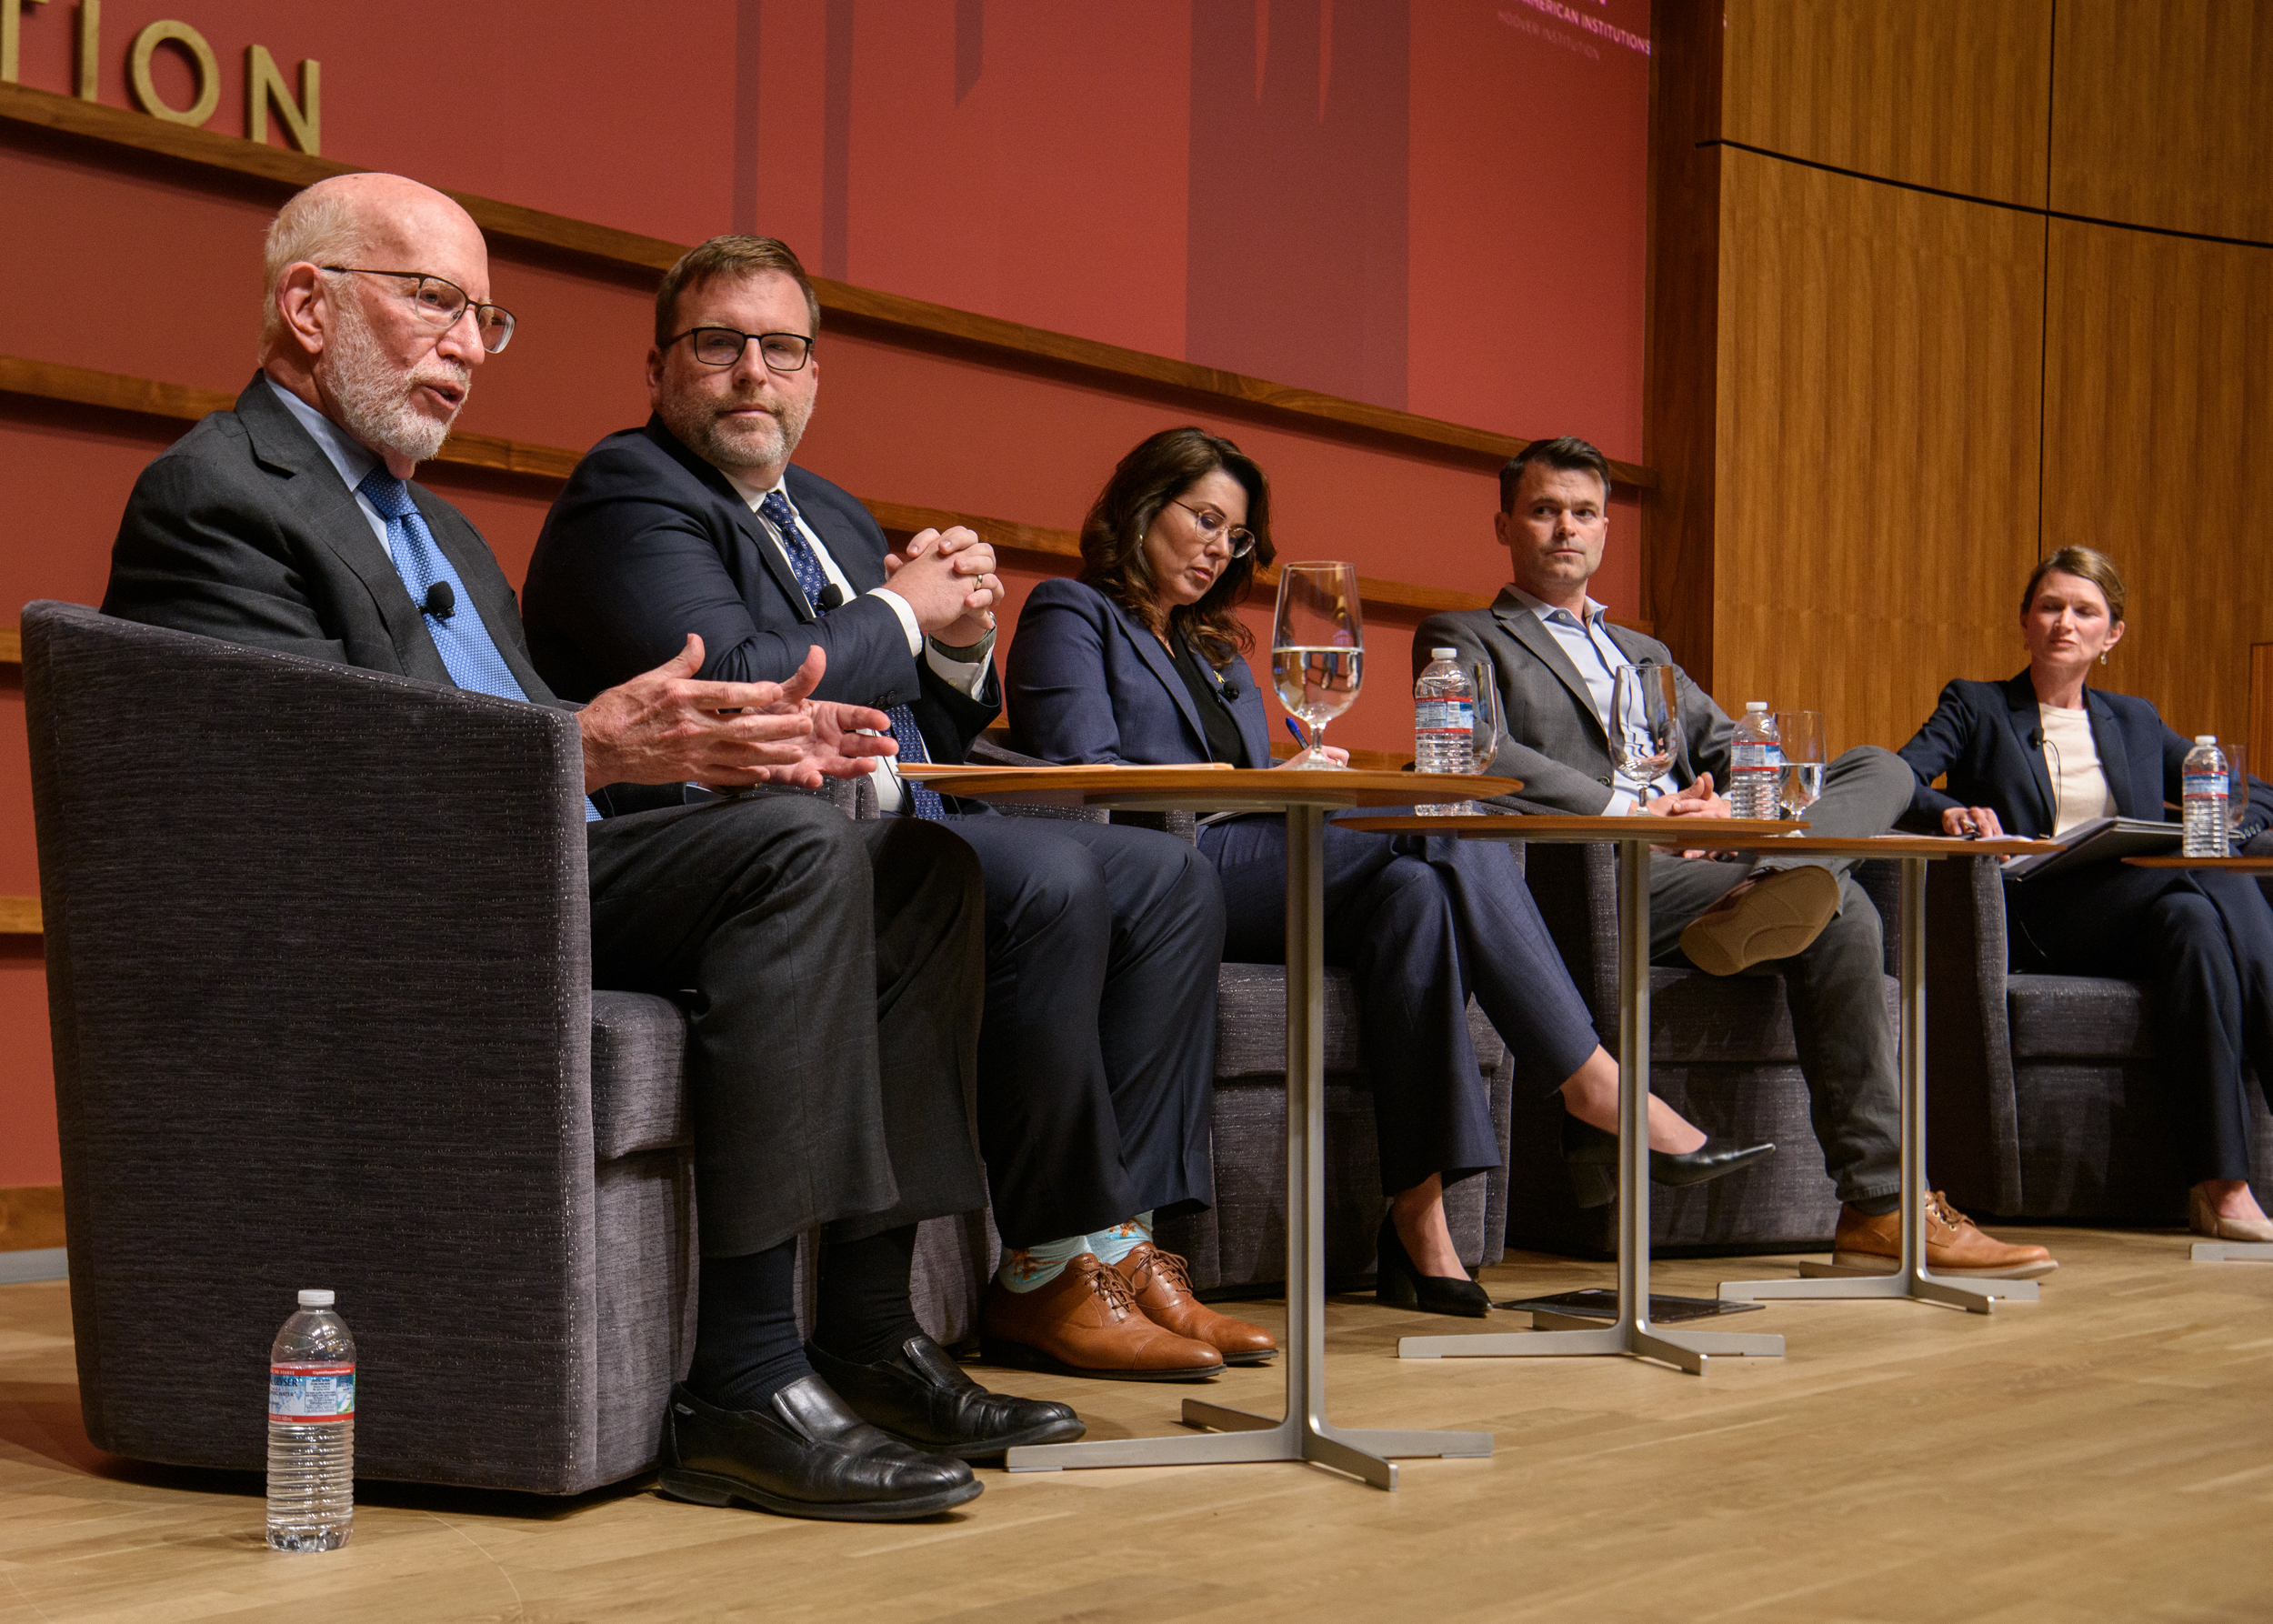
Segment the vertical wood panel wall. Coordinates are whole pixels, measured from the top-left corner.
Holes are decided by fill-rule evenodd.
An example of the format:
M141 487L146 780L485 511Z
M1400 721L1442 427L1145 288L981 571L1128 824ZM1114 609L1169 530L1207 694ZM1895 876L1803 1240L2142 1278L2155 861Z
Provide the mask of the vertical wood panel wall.
M1906 740L1949 677L2008 667L2009 624L1993 612L2035 561L2042 228L2032 216L1736 152L1724 159L1715 693L1732 713L1748 700L1823 711L1832 747Z
M1656 175L1709 168L1712 188L1652 186L1656 228L1649 429L1663 482L1645 560L1644 599L1704 682L1731 709L1750 698L1821 708L1837 743L1901 744L1949 677L2000 677L2021 667L2015 596L2034 558L2069 541L2102 546L2131 579L2130 637L2104 675L2106 686L2154 699L2175 727L2238 738L2248 726L2250 645L2273 640L2273 6L2228 0L1659 0ZM1707 243L1717 318L1703 332L1663 321L1667 285L1699 276ZM1711 378L1710 395L1655 388L1681 376ZM1683 85L1690 111L1678 132L1664 123Z

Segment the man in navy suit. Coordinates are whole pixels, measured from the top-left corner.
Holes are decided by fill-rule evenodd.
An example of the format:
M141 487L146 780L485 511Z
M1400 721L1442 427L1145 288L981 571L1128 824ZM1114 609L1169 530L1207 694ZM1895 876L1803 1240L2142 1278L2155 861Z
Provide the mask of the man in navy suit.
M921 532L898 556L856 499L791 461L817 396L819 302L794 253L772 239L727 236L694 248L663 279L646 373L654 415L644 426L607 436L581 463L546 519L526 581L526 618L536 667L566 696L594 693L654 664L648 650L701 636L706 677L758 681L795 671L816 647L827 656L816 698L872 706L889 714L900 761L958 761L1002 705L992 657L998 583L991 548L966 528ZM1187 841L1133 827L1020 819L948 802L886 765L870 780L884 815L944 822L978 851L986 889L987 994L979 1038L978 1128L1006 1258L982 1316L989 1358L1079 1375L1193 1380L1276 1351L1268 1335L1198 1305L1178 1260L1149 1242L1157 1213L1202 1205L1213 1195L1208 1136L1216 980L1225 922L1215 871ZM818 1357L816 1367L840 1389L862 1384L850 1364Z

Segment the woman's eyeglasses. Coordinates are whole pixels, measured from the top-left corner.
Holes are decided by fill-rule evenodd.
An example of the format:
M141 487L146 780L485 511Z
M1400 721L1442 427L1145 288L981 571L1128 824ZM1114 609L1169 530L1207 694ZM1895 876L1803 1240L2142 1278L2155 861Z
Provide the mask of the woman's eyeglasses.
M1253 533L1245 527L1230 526L1225 515L1211 507L1202 509L1172 498L1173 504L1191 514L1205 541L1227 540L1233 558L1245 557L1253 551L1257 541Z

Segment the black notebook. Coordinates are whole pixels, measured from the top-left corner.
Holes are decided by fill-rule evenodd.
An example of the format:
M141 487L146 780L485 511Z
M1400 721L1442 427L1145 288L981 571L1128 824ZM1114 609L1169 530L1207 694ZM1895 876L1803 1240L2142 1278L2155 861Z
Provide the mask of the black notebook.
M2002 872L2018 880L2030 879L2086 865L2133 856L2162 855L2179 850L2183 842L2183 827L2178 823L2113 817L2101 817L2084 821L2057 837L2063 848L2058 851L2025 856L2005 860Z

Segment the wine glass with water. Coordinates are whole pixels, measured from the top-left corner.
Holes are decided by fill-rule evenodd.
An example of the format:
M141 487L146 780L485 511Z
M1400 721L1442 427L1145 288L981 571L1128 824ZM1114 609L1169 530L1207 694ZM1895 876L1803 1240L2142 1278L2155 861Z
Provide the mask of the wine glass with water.
M1778 786L1778 801L1789 818L1797 819L1821 797L1826 769L1826 746L1820 712L1806 711L1777 712L1776 722L1781 743L1784 768Z
M1322 754L1324 726L1355 702L1362 678L1363 653L1357 578L1354 566L1344 563L1291 563L1282 567L1274 622L1272 665L1275 687L1285 709L1303 724L1310 742L1308 747L1283 765L1293 768L1328 769L1340 767Z

